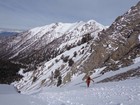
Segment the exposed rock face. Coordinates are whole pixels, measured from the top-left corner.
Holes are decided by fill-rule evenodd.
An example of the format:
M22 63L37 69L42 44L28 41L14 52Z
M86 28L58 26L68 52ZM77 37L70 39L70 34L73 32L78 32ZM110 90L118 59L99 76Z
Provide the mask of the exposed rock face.
M124 58L128 60L128 62L130 61L137 56L140 56L140 42L138 38L140 33L140 1L136 6L132 7L128 12L123 15L118 17L115 21L107 30L100 32L99 38L100 38L97 42L92 44L92 49L93 47L94 51L88 59L88 60L83 63L84 64L84 68L83 69L87 71L92 70L95 68L101 67L104 66L109 66L109 65L113 66L113 64L115 64L124 60ZM125 64L125 62L122 62L122 64ZM136 53L132 55L131 55L132 53ZM116 69L114 68L109 68L112 69ZM103 72L105 72L108 70L106 69L107 70ZM132 56L129 56L130 55Z
M113 76L109 78L107 78L103 80L98 82L98 83L105 82L116 81L125 80L131 77L136 77L134 78L140 77L140 66L139 68L130 70L126 72L118 74L118 75Z

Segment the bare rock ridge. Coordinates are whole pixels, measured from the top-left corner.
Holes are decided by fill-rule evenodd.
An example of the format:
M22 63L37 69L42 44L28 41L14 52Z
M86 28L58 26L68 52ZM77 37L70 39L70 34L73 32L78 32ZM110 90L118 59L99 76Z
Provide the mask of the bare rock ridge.
M121 16L118 17L108 29L99 33L99 38L101 38L97 40L97 42L92 44L92 47L94 50L90 57L83 63L85 68L82 69L87 70L92 70L96 68L104 66L108 66L108 69L104 70L104 72L103 73L109 70L109 69L113 70L117 68L117 64L118 65L122 64L122 66L127 66L131 64L132 63L132 59L137 58L135 57L140 56L140 42L138 36L139 38L140 32L140 2L135 6L131 7L131 9L126 13Z

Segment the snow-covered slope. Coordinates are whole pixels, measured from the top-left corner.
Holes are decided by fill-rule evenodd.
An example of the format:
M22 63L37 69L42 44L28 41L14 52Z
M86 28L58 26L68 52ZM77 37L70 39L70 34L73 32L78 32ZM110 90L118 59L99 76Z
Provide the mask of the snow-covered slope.
M44 103L40 100L27 95L23 95L18 93L17 92L14 87L10 85L0 84L0 104L3 105L45 105L45 103L43 104Z
M57 68L61 68L62 65L66 65L68 64L63 64L63 62L61 61L56 64L52 64L53 62L51 61L44 64L44 68L38 68L38 70L37 71L29 72L24 74L22 69L19 73L25 77L18 82L12 83L22 92L20 93L29 94L36 91L40 91L43 87L47 86L47 90L50 86L50 88L55 87L56 89L57 79L51 79L52 73L52 72L56 72L54 71L59 69ZM92 74L91 76L94 80L96 84L97 83L108 82L110 78L115 77L116 75L116 78L113 78L112 82L113 81L118 81L123 80L123 78L119 76L124 73L126 73L125 76L123 74L122 76L124 76L124 81L126 79L128 79L133 77L135 78L140 76L140 57L139 57L133 60L135 63L127 67L121 68L115 71L111 71L104 74L101 74L101 73L106 67L99 68L94 70L94 74L91 70ZM86 83L84 78L86 74L87 73L82 73L82 71L79 71L72 74L71 70L70 72L69 70L69 66L65 66L64 68L59 71L61 71L61 75L63 78L63 83L65 83L60 86L65 89L65 87L68 88L75 88L77 85L78 87ZM70 82L67 83L68 79L65 82L65 78L68 74L69 75ZM126 75L130 70L132 72L128 74L128 78L127 75ZM33 80L36 76L36 80L34 82ZM78 58L74 61L75 63L77 59L78 61ZM48 68L48 66L52 66ZM117 75L118 77L120 78L117 78ZM67 84L65 84L66 82Z
M63 84L66 84L76 72L76 75L78 75L83 72L81 71L76 71L72 69L72 68L76 66L77 70L79 68L76 64L82 61L81 59L83 59L89 56L92 53L86 53L90 51L89 47L90 45L86 43L79 46L72 48L69 50L68 50L54 58L46 62L44 62L40 67L39 65L35 71L31 71L26 73L23 73L24 69L22 69L19 73L25 77L22 79L17 83L15 83L15 86L21 91L27 91L39 89L42 87L46 86L55 85L57 84L57 78L52 80L51 79L52 74L53 72L55 76L55 71L59 70L61 75L63 79ZM69 63L71 58L73 62L73 63L70 67ZM68 57L67 61L63 60L67 58ZM76 56L74 56L74 54L76 51ZM34 81L35 77L37 79ZM66 77L69 75L69 78Z
M78 75L80 76L74 75L73 76L71 82L65 85L66 86L56 87L57 86L44 87L40 88L37 90L35 84L32 88L32 90L27 92L23 92L21 93L28 94L35 100L32 100L33 105L39 102L42 102L41 105L45 105L43 104L45 103L49 105L139 105L140 99L140 81L139 83L140 78L134 77L128 77L129 79L122 81L103 83L97 83L109 77L115 76L115 75L126 72L130 70L137 71L140 71L140 69L139 64L140 66L140 59L139 57L133 60L134 64L130 66L122 68L119 69L121 70L114 71L116 72L111 71L101 76L100 73L101 71L105 69L105 67L97 69L95 73L93 73L91 77L93 78L95 82L93 83L91 83L89 88L87 88L85 81L81 80L84 76L84 74ZM139 67L139 69L139 70L137 70L135 69ZM36 103L36 100L40 100L38 101ZM5 101L1 101L4 103L5 103ZM13 99L17 101L19 100ZM45 79L45 74L44 77Z
M139 79L135 79L133 80L129 80L120 82L116 82L99 84L93 84L92 83L91 88L86 88L86 85L84 84L79 87L81 88L76 88L72 90L70 89L55 89L53 90L54 89L47 90L49 89L45 89L38 94L33 96L36 98L42 100L42 101L47 103L50 105L133 105L139 105L140 97L140 92L139 94L140 89L139 84L140 86Z
M9 91L10 89L9 93L7 93L0 94L0 103L2 105L46 105L46 104L49 105L139 105L140 99L140 84L139 79L130 78L132 79L118 82L103 83L97 84L95 83L91 84L89 88L87 88L85 83L77 84L69 84L69 87L64 87L60 88L54 87L48 88L42 88L42 90L32 94L28 95L26 95L15 93L10 88L12 87L6 87ZM2 85L0 85L0 93L1 93L1 91L6 90ZM81 79L76 78L75 81L75 83L79 83L80 82L79 80Z

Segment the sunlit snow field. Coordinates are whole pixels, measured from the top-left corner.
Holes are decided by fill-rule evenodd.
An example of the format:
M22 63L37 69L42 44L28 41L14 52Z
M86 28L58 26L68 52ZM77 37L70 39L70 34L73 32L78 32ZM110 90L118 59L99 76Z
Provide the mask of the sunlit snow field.
M140 103L140 79L136 79L132 78L132 79L119 82L102 83L98 84L94 84L94 83L90 85L90 88L87 88L85 83L81 83L80 85L71 86L60 88L53 87L51 88L44 88L40 91L33 94L27 95L20 94L16 92L16 91L12 86L4 85L0 85L0 105L139 105Z
M86 84L82 79L83 75L77 76L73 76L72 81L72 82L60 87L52 86L48 87L44 87L37 90L32 89L34 90L27 92L20 92L23 94L19 94L15 88L11 85L0 85L0 105L140 105L140 78L136 77L130 77L129 79L122 81L111 82L105 83L96 83L99 81L117 74L125 72L131 69L136 68L140 66L140 57L134 59L134 64L130 66L122 68L121 69L114 72L112 71L108 72L101 76L93 80L96 82L90 84L90 88L87 88ZM95 71L98 71L92 75L92 78L98 76L99 73L101 69Z

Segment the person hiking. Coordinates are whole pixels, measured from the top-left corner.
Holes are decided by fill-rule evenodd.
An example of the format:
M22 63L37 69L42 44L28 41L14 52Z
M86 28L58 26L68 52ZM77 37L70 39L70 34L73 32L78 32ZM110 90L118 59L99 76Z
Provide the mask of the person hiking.
M94 81L93 78L92 80L90 76L88 76L86 80L87 86L88 88L90 84L91 79L94 83Z

